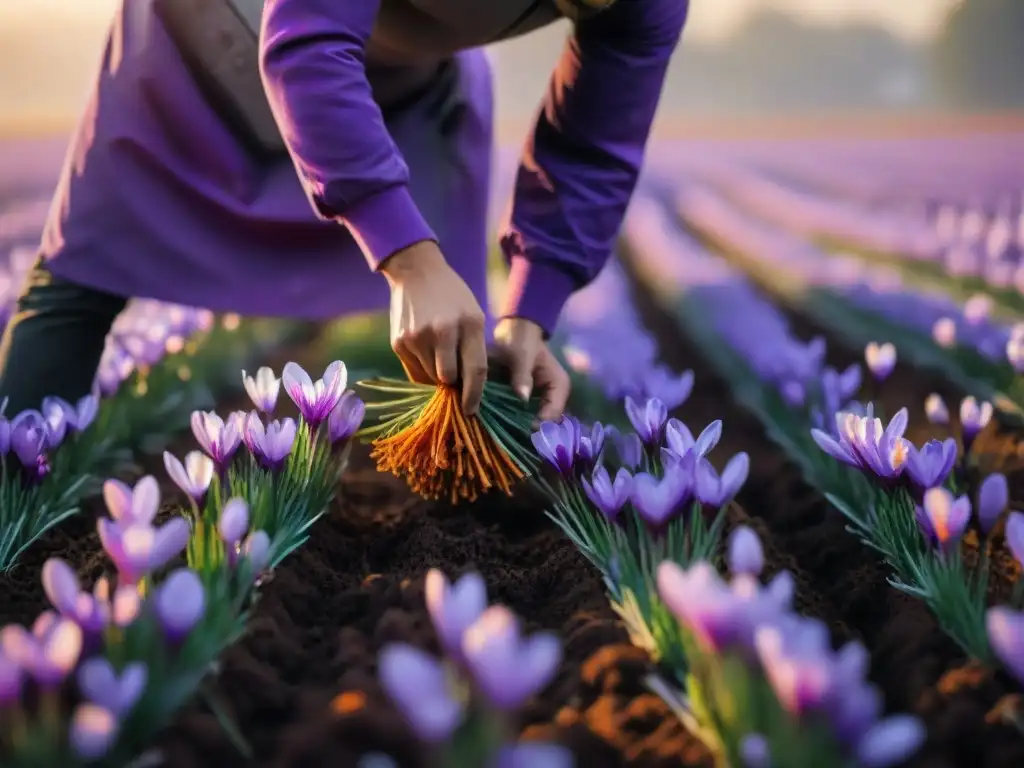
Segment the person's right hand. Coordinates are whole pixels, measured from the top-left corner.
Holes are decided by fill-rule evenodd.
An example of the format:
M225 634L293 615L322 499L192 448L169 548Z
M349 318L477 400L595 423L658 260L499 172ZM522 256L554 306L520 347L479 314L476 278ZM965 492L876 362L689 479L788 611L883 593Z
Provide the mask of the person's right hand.
M474 415L478 411L488 370L483 311L468 286L449 265L435 242L423 241L389 257L380 268L391 286L390 326L392 346L410 379L415 382L453 385L462 378L462 407L465 414Z

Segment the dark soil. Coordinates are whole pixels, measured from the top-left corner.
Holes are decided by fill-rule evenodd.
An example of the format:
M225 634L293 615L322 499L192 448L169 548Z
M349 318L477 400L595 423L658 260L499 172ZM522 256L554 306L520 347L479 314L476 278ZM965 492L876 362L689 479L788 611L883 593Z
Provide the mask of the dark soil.
M641 303L646 322L661 342L664 360L677 369L692 368L697 372L695 391L677 415L697 429L714 417L724 418L725 430L718 450L726 456L745 449L751 456L751 474L738 500L770 533L770 542L798 566L798 583L804 591L801 611L829 622L838 641L850 635L862 641L872 654L871 677L884 693L889 711L919 714L928 727L929 741L910 764L918 768L954 768L962 766L1005 768L1024 765L1024 740L1019 732L990 713L1007 694L1019 689L1005 675L968 666L962 652L946 637L924 603L901 594L887 584L888 568L866 547L846 531L842 515L802 480L800 472L764 434L758 422L736 405L722 398L728 387L702 364L698 351L680 333L667 313ZM953 407L959 400L946 384L901 364L881 388L869 384L868 394L890 415L905 405L911 410L911 428L907 435L917 441L936 435L923 416L923 402L930 392L940 392ZM1019 438L994 426L978 439L976 450L987 470L999 469L1009 473L1012 499L1023 499ZM829 343L829 362L839 368L862 360L861 353L847 350L806 320L790 314L794 334L804 339L823 334Z

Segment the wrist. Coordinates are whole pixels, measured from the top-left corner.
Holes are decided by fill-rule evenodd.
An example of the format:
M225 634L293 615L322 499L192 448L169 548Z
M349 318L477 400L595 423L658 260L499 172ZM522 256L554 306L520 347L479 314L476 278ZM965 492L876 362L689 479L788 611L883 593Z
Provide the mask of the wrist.
M386 259L380 266L380 271L390 283L398 283L411 278L433 273L447 265L445 258L433 240L422 240L396 252Z

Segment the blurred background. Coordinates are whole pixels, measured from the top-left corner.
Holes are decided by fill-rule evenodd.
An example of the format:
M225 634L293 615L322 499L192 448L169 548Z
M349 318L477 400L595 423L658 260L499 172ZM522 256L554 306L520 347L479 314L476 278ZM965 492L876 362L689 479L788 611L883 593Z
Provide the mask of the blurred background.
M1015 109L1024 105L1024 2L1017 0L692 0L690 23L674 64L661 114L663 131L689 119L702 123L712 119L747 120L751 118L873 111L913 113ZM6 136L66 133L84 99L98 59L108 22L119 0L0 0L0 129ZM565 36L564 26L497 46L499 113L507 134L531 116Z

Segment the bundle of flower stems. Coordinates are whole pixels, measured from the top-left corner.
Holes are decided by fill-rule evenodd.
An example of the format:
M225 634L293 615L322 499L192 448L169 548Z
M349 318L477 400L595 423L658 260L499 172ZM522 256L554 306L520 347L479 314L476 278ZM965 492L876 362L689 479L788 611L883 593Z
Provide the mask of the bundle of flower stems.
M360 431L360 438L373 441L371 455L380 471L386 471L404 479L412 491L427 499L447 499L454 503L473 500L494 489L510 496L520 481L532 475L537 463L530 441L535 410L533 404L522 401L507 384L491 381L486 382L479 412L472 416L464 415L461 405L461 388L457 386L420 384L398 379L380 378L360 382L361 388L384 395L383 399L367 403L367 415L376 418L376 422Z

